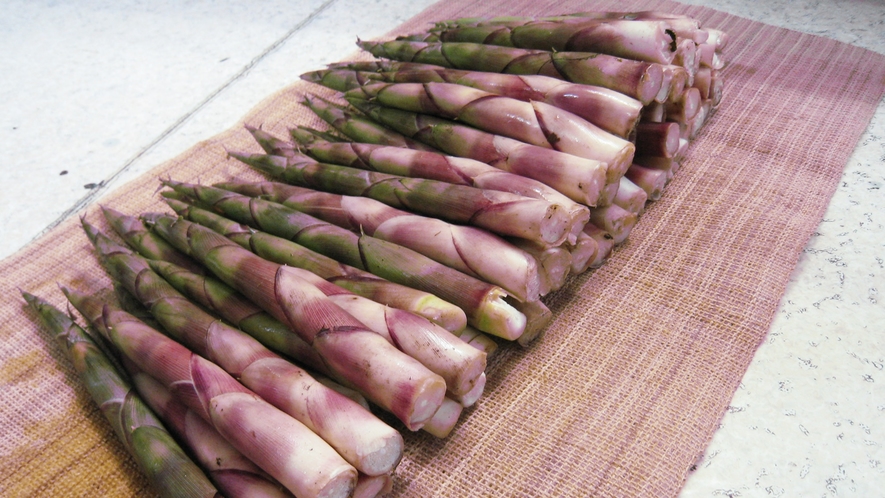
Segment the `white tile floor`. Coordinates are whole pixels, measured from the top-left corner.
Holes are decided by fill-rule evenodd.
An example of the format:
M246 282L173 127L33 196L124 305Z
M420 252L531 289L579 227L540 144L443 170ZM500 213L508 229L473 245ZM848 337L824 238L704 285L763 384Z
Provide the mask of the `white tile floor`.
M204 139L230 127L264 97L295 80L300 73L354 53L356 38L380 36L432 3L428 0L303 0L152 2L83 0L76 2L5 0L0 5L0 157L4 158L0 188L0 259L14 253L62 216L70 215L108 191ZM681 496L882 496L885 485L885 302L878 292L885 287L885 220L881 190L885 180L885 104L881 107L849 163L823 222L805 251L767 339L759 351L708 450L689 479ZM687 0L764 22L829 37L885 54L885 4L880 0L706 0Z

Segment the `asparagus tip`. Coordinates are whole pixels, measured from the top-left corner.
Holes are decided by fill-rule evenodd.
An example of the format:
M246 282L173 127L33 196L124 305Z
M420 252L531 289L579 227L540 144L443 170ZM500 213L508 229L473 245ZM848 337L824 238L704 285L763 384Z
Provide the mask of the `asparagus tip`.
M243 162L248 162L251 156L251 154L244 152L227 150L228 157L232 157Z
M83 229L91 243L95 244L97 240L100 233L96 227L87 221L85 215L81 215L80 218L81 225Z
M167 204L175 213L179 215L183 215L188 210L189 206L188 204L184 202L179 198L172 196L164 196L164 200Z

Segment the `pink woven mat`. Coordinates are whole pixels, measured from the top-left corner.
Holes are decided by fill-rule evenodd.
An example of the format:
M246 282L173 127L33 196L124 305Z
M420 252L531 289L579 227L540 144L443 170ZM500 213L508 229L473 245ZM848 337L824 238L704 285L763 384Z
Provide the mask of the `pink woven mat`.
M709 9L662 1L487 1L456 0L437 3L390 34L420 32L431 21L465 16L557 14L581 10L658 10L686 13L729 33L725 95L719 110L692 147L688 158L661 200L651 205L627 241L601 269L576 277L547 301L556 316L546 335L530 348L502 347L489 363L487 395L465 415L453 435L443 441L418 433L406 435L407 453L397 472L394 496L675 496L689 468L705 448L768 327L800 253L821 218L850 155L885 92L885 57L846 44L765 25ZM2 329L0 368L4 402L0 408L0 496L125 496L149 493L144 482L85 393L58 347L47 339L15 289L25 289L64 307L56 282L87 289L109 285L74 218L0 264ZM107 204L130 214L165 208L155 195L158 175L205 182L255 175L225 156L223 148L255 148L251 139L240 126L192 149L113 193ZM317 123L299 103L300 96L317 88L300 81L263 102L243 120L277 133L292 125ZM106 227L94 207L83 213L101 227Z

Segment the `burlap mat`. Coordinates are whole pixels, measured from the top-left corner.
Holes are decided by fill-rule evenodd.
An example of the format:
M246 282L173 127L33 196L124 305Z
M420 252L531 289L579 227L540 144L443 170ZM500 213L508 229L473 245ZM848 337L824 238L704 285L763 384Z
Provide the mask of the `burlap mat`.
M396 496L676 496L689 468L707 444L768 326L802 248L819 222L844 167L885 89L885 57L844 44L769 26L703 8L658 1L608 2L490 0L481 4L460 0L440 2L396 30L396 34L416 32L432 20L470 15L562 13L577 10L668 10L688 13L730 34L725 99L662 200L651 206L627 242L602 269L576 278L548 301L557 316L545 337L531 348L505 347L490 363L487 395L465 416L453 435L444 441L418 434L407 434L407 454L397 471ZM108 280L96 264L76 219L71 219L0 264L2 329L0 353L3 404L0 408L0 496L123 496L151 494L62 355L22 305L17 287L64 304L55 282L88 289L108 285ZM128 213L165 209L155 194L159 176L208 182L249 174L235 161L226 159L223 148L258 150L239 126L194 148L115 192L102 202ZM295 123L317 123L298 105L301 94L316 88L297 83L264 101L244 120L279 134ZM104 227L95 206L83 214Z

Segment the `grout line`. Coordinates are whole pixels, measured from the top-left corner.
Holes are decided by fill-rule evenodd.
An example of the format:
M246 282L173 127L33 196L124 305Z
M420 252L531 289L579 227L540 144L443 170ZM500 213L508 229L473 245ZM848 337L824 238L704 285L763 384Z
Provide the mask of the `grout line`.
M72 206L63 212L59 217L30 239L27 245L57 226L87 205L101 194L108 190L112 181L130 168L133 164L173 133L225 90L245 76L251 69L306 26L338 0L327 0L300 22L294 26L279 39L269 46L217 89L212 92L192 109L186 113L127 161L116 171L109 176L88 194L80 199Z

